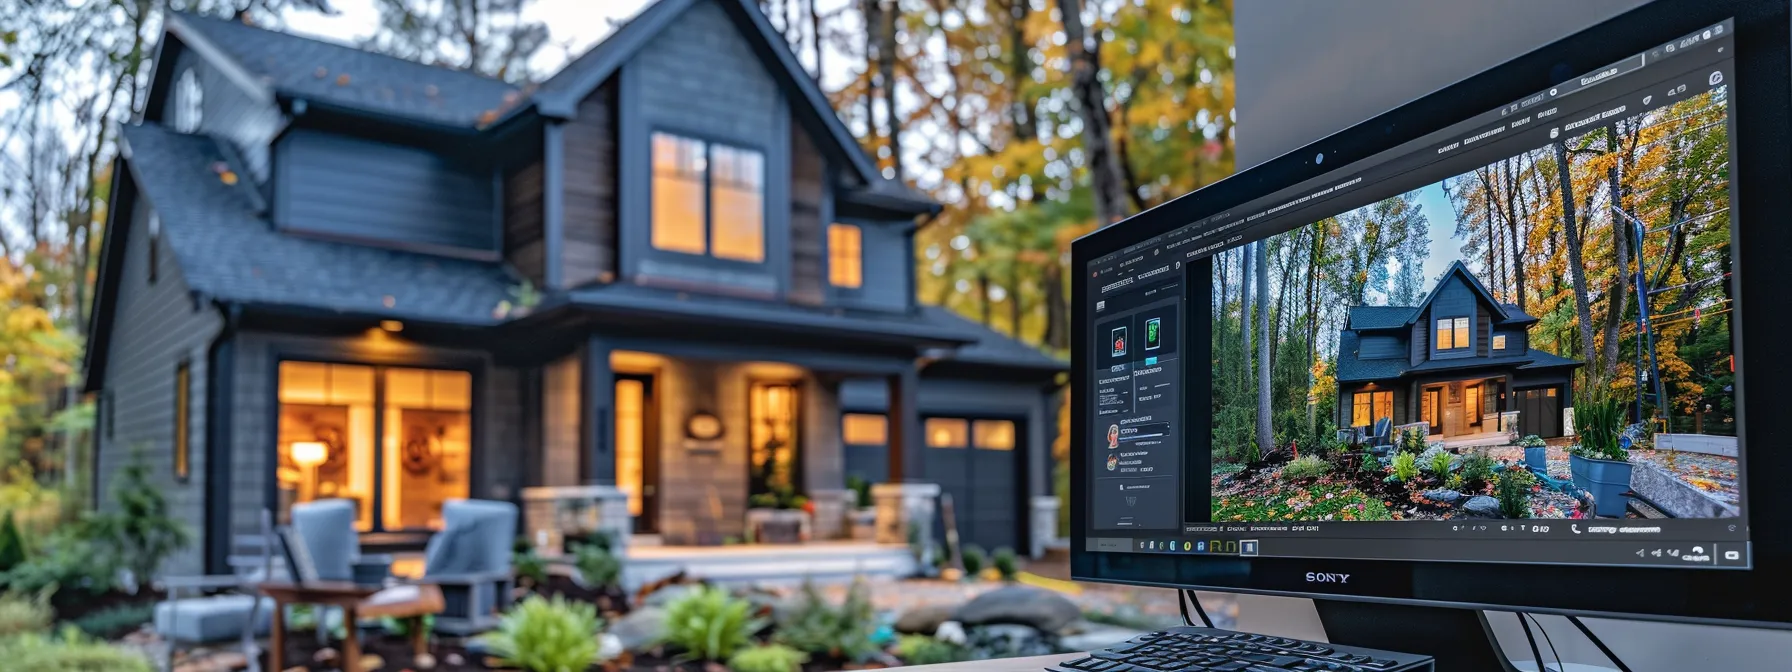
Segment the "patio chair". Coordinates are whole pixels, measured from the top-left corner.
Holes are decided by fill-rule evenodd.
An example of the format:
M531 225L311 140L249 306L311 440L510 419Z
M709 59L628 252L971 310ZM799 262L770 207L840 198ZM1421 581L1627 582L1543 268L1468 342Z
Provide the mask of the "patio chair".
M1375 421L1368 442L1373 453L1378 456L1385 456L1392 450L1393 442L1392 422L1390 418L1381 418Z
M182 643L209 643L238 638L250 672L260 672L257 637L268 632L274 604L271 599L258 594L253 585L275 574L272 512L264 509L261 513L257 534L236 535L232 541L232 554L226 558L233 573L217 575L164 577L156 584L168 597L154 606L152 622L155 630L167 643L167 669L174 669L173 660ZM206 591L222 591L210 595Z
M514 580L511 564L511 547L516 534L518 508L510 502L483 500L452 500L443 504L444 529L431 538L425 550L425 569L421 582L440 587L446 606L436 620L435 630L454 635L466 635L496 628L499 613L509 607Z
M356 529L356 502L348 499L325 499L293 505L291 509L291 528L297 541L303 544L312 566L304 569L308 574L299 578L304 581L339 581L366 584L383 584L389 577L391 558L383 555L363 556L360 551L359 535ZM321 607L316 620L315 636L320 643L327 640L328 623Z

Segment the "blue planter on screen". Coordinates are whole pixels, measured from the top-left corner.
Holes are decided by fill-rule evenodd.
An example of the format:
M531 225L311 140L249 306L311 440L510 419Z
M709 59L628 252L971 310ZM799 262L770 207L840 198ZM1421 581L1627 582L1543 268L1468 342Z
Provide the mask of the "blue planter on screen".
M1525 447L1525 461L1527 465L1533 472L1542 473L1547 473L1547 446L1540 447Z
M1584 458L1577 455L1570 455L1571 472L1575 486L1593 494L1596 504L1595 513L1601 517L1622 517L1626 513L1627 501L1623 494L1631 489L1630 483L1632 466L1629 462Z

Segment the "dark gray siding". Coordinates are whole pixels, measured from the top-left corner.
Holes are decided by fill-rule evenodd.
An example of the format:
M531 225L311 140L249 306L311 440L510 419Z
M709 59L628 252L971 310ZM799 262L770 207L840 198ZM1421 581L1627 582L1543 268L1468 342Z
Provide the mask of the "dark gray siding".
M195 74L203 92L200 131L229 141L242 156L249 172L259 184L269 178L270 145L285 123L283 115L275 105L256 102L234 82L225 77L208 63L189 52L184 52L176 59L168 90L172 93L182 73L191 68ZM160 119L166 126L173 118L174 95L164 97Z
M827 165L807 133L799 128L792 128L790 227L791 251L790 288L787 297L794 303L819 304L825 301L828 278L827 262L829 213L825 212L829 185Z
M1461 317L1471 318L1470 337L1470 347L1466 349L1455 348L1440 352L1434 343L1429 344L1429 354L1431 359L1447 359L1473 356L1475 343L1480 340L1477 336L1473 320L1478 309L1478 303L1474 292L1456 276L1451 276L1446 285L1439 290L1427 311L1425 327L1428 333L1436 328L1437 320Z
M564 180L563 238L560 251L563 282L568 287L598 282L609 282L615 278L617 213L618 144L617 139L617 79L611 78L579 105L577 118L567 122L562 133Z
M910 305L910 277L915 262L911 253L911 236L900 223L844 219L843 223L858 225L862 231L863 282L861 287L851 289L833 288L833 303L847 307L899 311L907 309Z
M1505 327L1496 329L1492 332L1497 336L1502 335L1507 337L1505 349L1499 351L1495 354L1506 355L1528 352L1528 331L1523 327Z
M162 483L173 514L193 534L194 542L171 559L166 571L193 574L203 570L206 451L207 349L222 323L216 310L196 307L166 240L157 240L157 281L148 283L149 248L152 243L146 225L150 204L143 199L132 215L112 325L104 389L111 400L112 433L102 431L97 466L101 508L116 505L109 491L113 479L136 451L147 461L153 482ZM173 451L176 369L183 360L190 365L189 431L190 441L189 479L181 483L173 478Z
M543 162L538 158L507 169L504 184L503 242L505 260L523 276L540 287L545 285L545 246L543 224Z
M789 289L790 131L788 104L761 59L716 1L699 2L647 45L621 71L620 111L622 148L620 176L622 273L641 283L770 299L784 296ZM649 246L651 134L657 131L676 133L763 152L766 180L764 195L765 259L763 263L725 262L702 256L655 251Z
M494 366L484 352L409 345L401 349L364 337L313 337L254 332L236 336L234 407L231 429L232 454L231 527L236 533L252 533L257 527L258 513L272 503L270 463L277 420L277 369L281 359L301 359L347 363L472 369L475 377L473 422L475 434L472 497L512 501L518 490L525 447L520 441L525 435L523 378L518 370Z
M1492 330L1492 315L1488 310L1487 306L1477 303L1475 311L1474 326L1474 349L1477 357L1488 357L1490 352L1490 340L1489 336Z
M282 137L276 149L275 200L276 225L284 229L428 250L495 256L500 240L495 198L500 187L492 169L467 158L449 157L424 149L299 128Z
M1385 359L1401 357L1406 352L1405 345L1398 337L1387 335L1362 336L1359 347L1359 359Z

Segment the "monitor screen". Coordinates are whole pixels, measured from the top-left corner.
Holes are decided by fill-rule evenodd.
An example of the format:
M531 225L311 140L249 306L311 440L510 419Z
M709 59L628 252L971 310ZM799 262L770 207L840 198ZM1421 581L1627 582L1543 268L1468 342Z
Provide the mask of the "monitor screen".
M1297 558L1652 567L1719 571L1752 566L1743 479L1749 451L1736 383L1740 368L1732 166L1735 97L1733 23L1724 20L1562 81L1365 159L1329 162L1322 152L1298 158L1332 171L1089 258L1080 280L1085 370L1077 372L1086 443L1075 472L1085 491L1078 543L1088 552L1252 558Z

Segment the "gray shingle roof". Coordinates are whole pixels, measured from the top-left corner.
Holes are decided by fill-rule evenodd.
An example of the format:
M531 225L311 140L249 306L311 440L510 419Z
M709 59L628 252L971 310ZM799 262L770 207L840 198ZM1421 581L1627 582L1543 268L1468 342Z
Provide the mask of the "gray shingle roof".
M182 13L174 16L176 32L188 29L226 54L277 93L366 112L391 115L451 126L474 127L520 102L523 93L511 84L466 71L424 64L362 50L355 47L249 26L239 22Z
M1351 306L1349 310L1349 329L1367 329L1390 328L1404 326L1414 311L1414 307L1402 306Z
M975 363L1057 370L1068 370L1068 362L1047 354L1032 346L965 318L946 308L935 306L923 306L920 311L924 320L941 328L953 330L974 341L971 345L960 347L950 359Z
M1340 382L1355 382L1396 378L1406 371L1409 362L1404 358L1380 359L1358 359L1357 354L1359 339L1355 332L1347 330L1341 332L1335 377Z
M1584 364L1578 360L1560 356L1537 349L1529 349L1529 356L1533 361L1520 368L1533 369L1561 366L1580 366Z
M249 179L232 186L224 184L212 166L226 158L210 137L174 133L152 124L125 127L122 131L135 181L158 215L161 228L190 288L211 297L247 303L273 304L338 312L473 325L494 324L493 309L506 297L511 281L500 265L312 239L278 232L256 210Z

